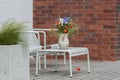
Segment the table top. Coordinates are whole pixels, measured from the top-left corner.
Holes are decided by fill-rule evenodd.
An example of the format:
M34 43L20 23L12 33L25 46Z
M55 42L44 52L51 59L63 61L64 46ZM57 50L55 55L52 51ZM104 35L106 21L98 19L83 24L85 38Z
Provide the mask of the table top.
M57 48L48 49L38 50L41 52L68 52L69 54L77 55L88 54L89 50L88 52L88 48L84 47L68 47L67 49L63 49ZM74 53L75 54L73 54L73 53Z

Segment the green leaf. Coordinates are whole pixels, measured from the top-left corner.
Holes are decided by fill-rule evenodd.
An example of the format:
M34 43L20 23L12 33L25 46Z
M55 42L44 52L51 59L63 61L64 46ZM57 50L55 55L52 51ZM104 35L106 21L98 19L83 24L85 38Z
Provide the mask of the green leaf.
M3 26L0 28L0 45L11 45L18 44L24 42L24 41L21 37L21 32L19 31L22 31L25 26L26 25L22 22L18 22L14 19L10 19L1 25Z

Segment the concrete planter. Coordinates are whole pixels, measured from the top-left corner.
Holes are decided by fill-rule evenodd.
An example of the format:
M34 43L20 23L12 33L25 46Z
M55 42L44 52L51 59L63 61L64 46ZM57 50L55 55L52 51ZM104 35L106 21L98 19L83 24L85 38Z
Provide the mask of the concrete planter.
M29 55L26 47L25 46L17 45L0 45L0 80L29 80L29 57L28 57Z

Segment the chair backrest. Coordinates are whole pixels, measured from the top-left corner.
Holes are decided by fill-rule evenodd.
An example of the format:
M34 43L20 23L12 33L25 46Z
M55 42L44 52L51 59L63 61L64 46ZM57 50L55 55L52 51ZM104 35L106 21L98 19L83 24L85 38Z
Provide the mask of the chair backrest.
M29 26L25 28L23 32L25 34L23 35L22 36L27 44L28 48L30 53L37 52L35 51L39 49L43 46L40 45L40 39L39 39L37 35L36 37L36 34L32 27L29 27ZM39 37L40 37L40 36L39 35Z

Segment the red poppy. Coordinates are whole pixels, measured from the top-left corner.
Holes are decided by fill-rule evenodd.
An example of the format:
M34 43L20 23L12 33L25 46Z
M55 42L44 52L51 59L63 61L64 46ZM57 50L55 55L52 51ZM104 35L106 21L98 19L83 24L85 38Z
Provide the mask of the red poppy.
M78 66L77 71L80 71L80 68Z
M64 32L65 33L69 32L65 29Z

